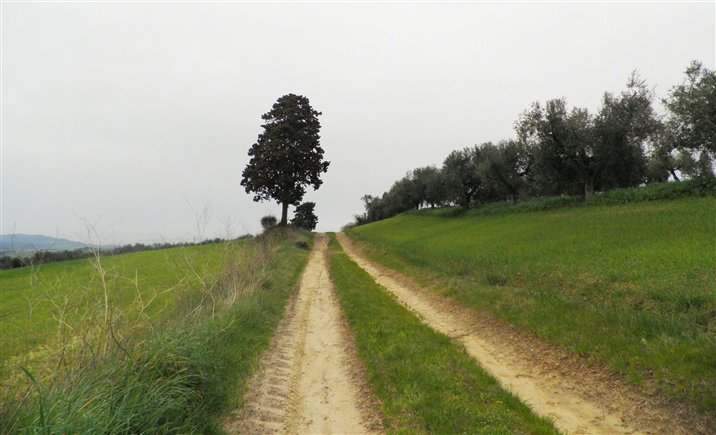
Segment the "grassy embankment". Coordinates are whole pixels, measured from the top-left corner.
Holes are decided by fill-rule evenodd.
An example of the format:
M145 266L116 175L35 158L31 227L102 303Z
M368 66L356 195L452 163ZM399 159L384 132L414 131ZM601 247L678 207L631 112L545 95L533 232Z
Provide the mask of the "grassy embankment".
M42 358L3 355L6 374L19 365L29 363L29 374L24 378L6 378L0 417L0 429L4 432L122 433L147 432L211 432L218 431L217 418L225 408L239 405L244 392L243 388L296 286L309 251L295 246L296 241L310 241L310 235L291 233L254 241L140 253L103 259L101 268L93 267L86 261L60 263L41 268L35 277L37 284L23 288L13 280L27 282L33 274L31 270L16 270L2 273L3 291L10 301L1 321L4 345L7 329L23 327L29 309L22 310L17 292L37 293L31 318L40 326L27 324L31 334L7 339L17 353L43 343ZM108 310L110 322L105 323L104 288L110 289ZM147 302L155 294L157 299L147 307Z
M520 327L547 341L604 364L647 391L691 404L708 413L716 413L716 205L716 197L708 196L618 205L598 205L533 212L523 210L481 213L458 218L408 214L353 229L346 233L358 242L370 258L409 276L435 292Z
M390 433L542 433L557 433L549 421L535 415L517 398L501 389L497 381L484 372L473 359L447 337L424 325L417 317L402 306L373 280L370 276L344 254L333 237L330 244L330 272L347 319L355 333L359 357L365 362L369 384L380 401L386 430Z

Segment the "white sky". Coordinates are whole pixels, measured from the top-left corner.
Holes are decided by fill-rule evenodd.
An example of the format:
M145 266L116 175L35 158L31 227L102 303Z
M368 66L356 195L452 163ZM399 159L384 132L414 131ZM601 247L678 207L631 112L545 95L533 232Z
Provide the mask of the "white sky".
M231 221L234 234L258 231L260 216L281 213L276 203L255 203L239 184L249 149L260 131L261 117L282 94L305 94L322 114L322 145L331 164L322 187L304 198L316 202L320 230L336 230L362 210L361 195L382 193L410 168L440 163L451 150L486 141L513 137L513 121L533 101L565 96L570 104L596 109L604 91L620 92L632 70L636 68L661 97L683 77L683 70L693 58L715 68L715 3L398 3L284 4L229 3L2 3L2 233L39 233L77 239L85 232L82 218L95 223L106 243L190 239L197 233L190 205L211 204L212 217L206 236L224 236L224 222Z

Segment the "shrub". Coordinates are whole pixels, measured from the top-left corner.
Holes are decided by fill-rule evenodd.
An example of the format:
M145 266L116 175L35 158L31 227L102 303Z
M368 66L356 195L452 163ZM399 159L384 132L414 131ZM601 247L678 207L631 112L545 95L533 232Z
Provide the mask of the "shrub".
M311 230L315 229L318 219L314 212L315 203L311 202L305 202L297 207L295 211L293 219L291 220L291 224L299 228L302 228L310 231Z
M263 217L262 217L260 223L261 221L261 225L265 231L275 227L277 224L277 219L275 216L271 215L267 215Z
M423 209L409 213L415 214L448 218L466 216L501 215L501 214L552 210L593 205L613 205L649 201L659 201L690 197L716 196L716 177L705 176L677 182L652 183L642 187L613 189L607 192L597 194L588 200L580 196L537 197L515 204L511 204L505 201L488 203L472 209L466 212L458 207L448 207L437 209Z

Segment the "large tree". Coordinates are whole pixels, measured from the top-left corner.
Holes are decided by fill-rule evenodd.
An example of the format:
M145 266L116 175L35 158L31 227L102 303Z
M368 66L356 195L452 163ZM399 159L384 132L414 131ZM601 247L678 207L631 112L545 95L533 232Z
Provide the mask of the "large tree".
M256 143L252 145L248 153L251 158L243 172L241 184L248 193L254 193L254 201L274 200L282 205L281 225L287 225L287 213L289 205L298 205L302 199L308 186L318 189L322 183L320 175L326 172L330 162L323 160L324 151L320 145L320 123L318 117L321 113L313 109L306 97L293 94L281 96L269 112L262 115L264 132L259 135Z
M635 71L627 83L627 89L617 96L605 92L602 105L594 121L596 147L599 152L599 184L602 189L637 186L647 178L647 157L645 151L648 144L655 145L662 128L652 107L653 93Z

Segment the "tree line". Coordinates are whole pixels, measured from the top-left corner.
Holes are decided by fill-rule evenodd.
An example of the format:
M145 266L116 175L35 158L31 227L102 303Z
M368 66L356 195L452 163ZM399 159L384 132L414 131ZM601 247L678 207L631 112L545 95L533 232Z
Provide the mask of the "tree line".
M595 193L617 188L634 187L649 183L714 175L714 159L716 155L716 73L695 60L686 68L684 81L672 88L662 101L667 112L663 117L654 110L655 94L635 71L627 82L625 90L618 94L606 92L596 113L591 113L585 108L569 107L565 98L533 103L515 122L515 138L496 142L489 142L453 151L445 159L441 167L427 166L413 169L380 196L363 195L365 213L354 218L358 225L391 217L402 212L423 207L460 206L465 210L476 205L499 201L515 202L535 197L549 196L580 195L590 199Z
M5 255L0 258L0 270L18 268L28 266L36 266L41 264L64 261L82 259L93 257L98 253L95 248L87 247L72 250L54 251L36 251L32 255L24 256L11 256ZM139 243L129 244L108 248L100 248L99 253L103 256L112 256L136 252L183 247L206 245L226 242L230 240L218 238L208 239L199 242L159 243L147 244ZM251 234L247 234L232 240L239 240L253 237Z

